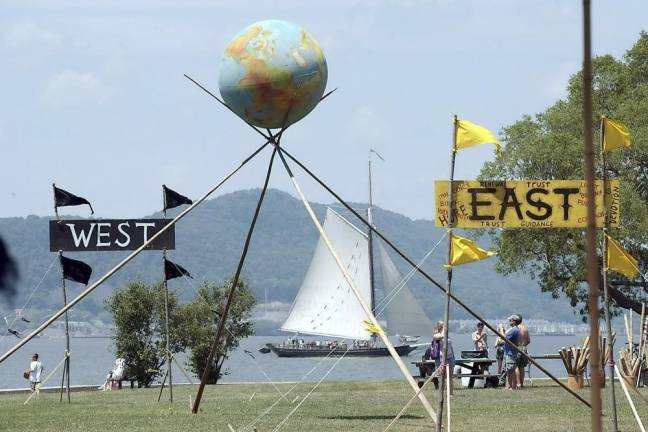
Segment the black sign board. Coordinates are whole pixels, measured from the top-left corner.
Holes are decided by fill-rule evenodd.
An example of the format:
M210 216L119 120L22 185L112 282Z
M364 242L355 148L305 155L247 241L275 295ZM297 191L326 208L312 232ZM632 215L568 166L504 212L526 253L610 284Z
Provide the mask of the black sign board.
M102 219L100 220L50 220L49 226L50 242L50 251L108 251L131 250L137 249L163 228L170 221L163 219L122 219L116 220ZM175 226L172 226L146 248L150 250L175 249Z

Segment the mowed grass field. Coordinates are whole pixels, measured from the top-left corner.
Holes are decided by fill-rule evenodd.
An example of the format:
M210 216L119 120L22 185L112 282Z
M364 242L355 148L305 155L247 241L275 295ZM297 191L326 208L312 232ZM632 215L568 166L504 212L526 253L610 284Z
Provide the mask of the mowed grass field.
M0 431L171 431L231 431L229 424L234 430L267 431L383 431L413 394L406 383L398 381L376 382L325 382L319 386L279 429L275 429L299 404L314 387L316 383L300 383L283 399L271 384L246 384L207 386L197 415L190 414L189 398L195 394L195 386L174 386L174 403L169 403L167 390L157 403L158 389L127 389L102 392L92 391L72 393L72 404L60 403L57 393L42 393L24 405L27 394L0 395ZM590 413L587 407L553 383L535 380L534 385L516 392L503 389L456 389L451 401L452 414L451 430L488 432L583 431L590 431ZM400 420L391 427L389 431L427 431L434 430L430 419L415 400ZM639 431L621 388L617 387L620 431ZM635 396L635 403L643 421L648 425L648 404ZM436 391L426 389L427 398L436 406ZM283 394L291 390L292 384L281 384L276 386ZM604 417L604 430L611 430L609 417ZM589 400L589 388L583 388L579 393ZM648 399L648 389L640 389L641 393ZM606 408L609 396L606 391L603 396Z

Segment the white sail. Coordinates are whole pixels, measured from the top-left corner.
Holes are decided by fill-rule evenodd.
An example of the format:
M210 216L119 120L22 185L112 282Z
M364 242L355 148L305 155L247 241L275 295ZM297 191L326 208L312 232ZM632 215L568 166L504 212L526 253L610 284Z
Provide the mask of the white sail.
M386 325L388 333L392 335L396 334L405 335L422 335L431 336L434 332L433 324L427 316L403 280L402 276L389 256L381 242L376 242L378 245L382 274L384 291L387 298L383 305L377 305L378 313L382 308L384 311L381 315L386 318Z
M286 320L281 328L283 331L342 338L369 340L370 336L363 321L367 318L361 306L337 265L322 238L320 236L308 270ZM341 261L357 287L366 303L370 305L371 291L369 272L369 257L367 236L338 214L329 208L323 227Z

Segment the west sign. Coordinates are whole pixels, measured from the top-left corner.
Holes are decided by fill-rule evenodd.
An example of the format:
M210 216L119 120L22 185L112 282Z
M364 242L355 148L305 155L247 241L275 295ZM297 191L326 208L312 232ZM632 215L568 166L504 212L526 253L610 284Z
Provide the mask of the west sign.
M461 228L585 228L587 224L587 202L586 183L582 180L519 180L515 181L453 181L453 210L455 215L454 226ZM448 181L435 181L436 210L435 215L435 223L437 227L448 227L448 212L449 208ZM620 189L618 180L607 181L607 214L609 227L618 227L620 216ZM596 227L603 227L603 181L595 181Z
M103 251L136 250L166 225L169 221L162 219L126 219L114 220L102 219L100 220L50 220L49 224L50 244L50 251ZM172 226L146 248L150 250L160 250L164 249L171 250L175 248L175 226Z

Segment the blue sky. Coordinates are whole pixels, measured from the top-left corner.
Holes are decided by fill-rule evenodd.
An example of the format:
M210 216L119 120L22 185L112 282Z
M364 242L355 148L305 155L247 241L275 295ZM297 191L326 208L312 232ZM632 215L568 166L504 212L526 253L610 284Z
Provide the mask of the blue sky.
M525 115L539 112L564 95L566 83L582 62L581 1L558 0L528 1L277 1L58 1L0 1L0 96L0 145L2 149L0 180L0 217L53 214L51 182L91 200L98 217L138 217L160 210L163 183L191 197L199 197L260 143L258 136L182 77L185 72L216 91L219 61L225 45L242 27L263 19L285 19L302 25L318 40L328 61L330 88L339 87L337 92L285 135L284 145L350 201L367 201L366 165L369 146L379 151L387 162L375 162L375 204L414 218L431 219L434 209L433 180L447 178L453 113L496 131ZM593 47L595 54L622 55L648 27L648 1L593 1ZM493 156L492 145L463 151L457 161L456 178L474 179L484 161ZM260 157L217 193L261 186L269 154ZM330 202L331 198L302 175L298 176L310 200ZM278 164L271 186L293 193L287 178ZM85 208L72 209L71 213L86 214Z

